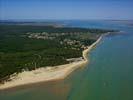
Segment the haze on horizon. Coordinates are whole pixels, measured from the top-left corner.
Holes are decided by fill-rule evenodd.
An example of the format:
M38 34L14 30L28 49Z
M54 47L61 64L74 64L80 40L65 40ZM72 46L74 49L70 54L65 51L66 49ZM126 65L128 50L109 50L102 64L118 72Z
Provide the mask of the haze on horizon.
M20 19L112 19L129 20L133 19L133 12L132 14L133 8L133 0L0 0L0 20L4 20L15 19L19 20Z

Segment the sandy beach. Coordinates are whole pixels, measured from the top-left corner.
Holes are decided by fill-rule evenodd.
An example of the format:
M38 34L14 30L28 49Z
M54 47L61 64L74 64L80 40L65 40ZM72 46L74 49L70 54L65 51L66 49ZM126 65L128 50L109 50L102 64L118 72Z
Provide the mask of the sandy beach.
M94 46L98 43L99 43L102 38L102 37L103 36L99 37L99 39L91 45L85 50L83 52L83 57L84 59L80 61L71 63L69 64L62 65L51 67L39 68L35 70L31 71L25 71L21 73L20 73L16 76L10 78L13 80L3 83L5 84L0 84L0 90L2 90L15 87L18 86L30 84L34 83L43 82L54 80L63 79L66 77L73 71L79 67L81 67L88 63L88 54Z

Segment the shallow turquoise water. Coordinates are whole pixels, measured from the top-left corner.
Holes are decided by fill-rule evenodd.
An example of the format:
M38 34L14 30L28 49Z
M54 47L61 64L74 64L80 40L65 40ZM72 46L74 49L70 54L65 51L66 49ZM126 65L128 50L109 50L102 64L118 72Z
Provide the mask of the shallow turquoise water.
M112 22L108 21L69 21L65 22L65 21L62 23L67 23L68 26L72 26L97 28L118 29L122 31L123 31L123 33L116 35L111 35L104 37L100 43L98 44L96 48L92 50L89 57L90 59L90 63L84 67L80 69L78 69L65 79L57 82L51 82L33 86L25 89L19 89L8 91L0 91L0 100L133 100L133 47L133 27L122 24Z
M132 45L132 43L133 37L128 37L127 39L123 38L126 36L116 36L114 37L107 37L103 39L101 43L96 49L91 52L91 56L90 58L91 62L90 63L85 70L83 70L82 74L85 74L81 77L82 79L82 81L78 83L78 88L76 88L72 90L72 94L70 94L69 100L113 100L133 100L133 56L131 53L133 51L133 47L129 48L131 49L128 48L129 44ZM113 43L116 42L115 44ZM106 52L105 50L106 47ZM128 47L127 45L128 43ZM110 48L111 46L111 50Z

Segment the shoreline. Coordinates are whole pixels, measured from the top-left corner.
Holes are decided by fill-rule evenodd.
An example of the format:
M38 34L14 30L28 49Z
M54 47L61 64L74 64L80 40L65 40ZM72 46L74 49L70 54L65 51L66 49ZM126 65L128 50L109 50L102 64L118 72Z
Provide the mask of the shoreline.
M87 64L89 61L88 57L87 57L89 52L90 52L92 48L96 46L100 41L102 39L103 35L101 35L94 43L89 46L88 47L88 48L83 51L82 54L84 59L80 61L62 65L52 67L40 68L37 69L32 71L25 71L21 73L17 74L17 76L13 77L10 78L13 80L3 83L5 84L0 84L0 90L8 89L11 88L19 86L27 85L35 83L46 82L54 80L58 80L66 78L68 75L76 69L82 66Z

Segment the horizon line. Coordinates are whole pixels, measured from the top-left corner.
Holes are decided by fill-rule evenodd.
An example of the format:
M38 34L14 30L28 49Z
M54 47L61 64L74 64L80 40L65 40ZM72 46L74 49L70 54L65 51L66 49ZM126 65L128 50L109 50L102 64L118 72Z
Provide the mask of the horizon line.
M39 21L44 20L50 20L48 21L52 20L50 21L55 20L106 20L119 21L119 20L122 21L120 20L126 21L133 20L133 19L0 19L0 21L37 21L41 20Z

